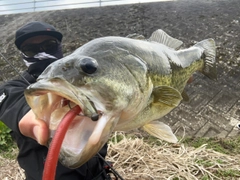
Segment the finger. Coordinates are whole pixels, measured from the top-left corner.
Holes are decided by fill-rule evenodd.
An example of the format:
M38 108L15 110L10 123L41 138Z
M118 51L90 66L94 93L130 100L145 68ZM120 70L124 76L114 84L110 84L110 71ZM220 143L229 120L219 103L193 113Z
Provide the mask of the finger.
M20 120L19 125L19 129L21 133L25 136L35 139L38 143L42 145L46 145L48 140L49 132L48 127L45 121L37 119L36 119L34 114L32 110L31 110Z

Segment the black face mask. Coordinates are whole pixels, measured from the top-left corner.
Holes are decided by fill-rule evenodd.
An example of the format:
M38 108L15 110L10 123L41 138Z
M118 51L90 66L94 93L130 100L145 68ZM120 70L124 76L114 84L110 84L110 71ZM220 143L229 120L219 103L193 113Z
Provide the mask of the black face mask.
M57 51L53 54L48 54L44 52L39 53L33 57L28 58L23 54L22 53L23 59L25 63L28 67L28 73L32 75L33 77L37 79L40 74L45 70L47 66L51 64L53 62L57 60L62 58L63 57L61 44L60 44Z
M58 59L46 59L48 60L44 60L40 62L36 62L36 63L30 65L27 71L28 71L28 73L32 75L36 80L40 74L45 70L47 66L51 64L53 62L57 60Z

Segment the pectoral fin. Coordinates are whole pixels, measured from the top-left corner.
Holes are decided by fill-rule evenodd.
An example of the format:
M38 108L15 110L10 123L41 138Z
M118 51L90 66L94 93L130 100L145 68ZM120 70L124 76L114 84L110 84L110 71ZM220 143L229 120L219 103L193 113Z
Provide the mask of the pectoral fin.
M166 141L172 143L177 143L178 139L176 137L173 133L170 127L167 125L159 121L153 121L143 126L143 129L147 132L153 136Z
M154 100L153 101L154 105L156 102L156 104L161 103L167 106L174 107L178 106L181 100L182 100L182 96L180 92L177 90L171 87L167 86L157 86L159 87L155 87L153 91Z

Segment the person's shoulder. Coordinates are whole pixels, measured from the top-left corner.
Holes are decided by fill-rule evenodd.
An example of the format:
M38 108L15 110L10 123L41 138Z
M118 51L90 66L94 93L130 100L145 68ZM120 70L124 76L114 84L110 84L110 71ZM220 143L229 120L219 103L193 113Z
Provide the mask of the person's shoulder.
M23 71L25 72L21 73L22 74L17 77L19 78L16 78L16 80L25 81L23 82L28 84L28 85L33 83L36 82L36 78L31 75L28 71Z
M29 84L23 80L19 79L15 79L9 80L1 84L0 85L0 108L2 111L3 104L7 99L7 103L12 102L12 98L8 98L10 97L16 98L16 96L18 93L21 97L24 91L27 87ZM8 99L10 100L8 102L7 98Z
M21 86L26 86L26 84L23 80L19 79L13 79L11 80L10 80L6 82L5 82L0 85L1 89L4 88L12 87Z
M15 86L22 87L20 86L25 87L31 84L32 83L36 82L35 78L30 75L27 71L23 71L25 72L21 73L21 75L17 76L12 79L5 82L1 84L0 85L1 88L6 87L10 87L14 86L17 87Z

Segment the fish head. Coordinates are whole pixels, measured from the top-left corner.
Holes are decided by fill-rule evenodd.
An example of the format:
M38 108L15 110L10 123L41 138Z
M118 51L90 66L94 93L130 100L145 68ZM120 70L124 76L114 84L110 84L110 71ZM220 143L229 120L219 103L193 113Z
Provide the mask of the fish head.
M120 63L109 57L103 56L97 56L93 57L82 55L79 51L75 51L74 53L49 65L39 77L36 83L30 85L25 91L25 96L29 105L35 114L37 119L45 121L48 125L50 132L50 139L53 137L56 130L63 117L70 109L76 105L80 106L82 111L72 122L65 136L61 149L59 159L64 166L71 168L75 168L80 166L86 162L98 152L108 140L120 118L133 116L135 111L136 107L132 106L132 102L140 102L143 100L139 96L139 83L133 80L134 76L128 76L129 70Z

